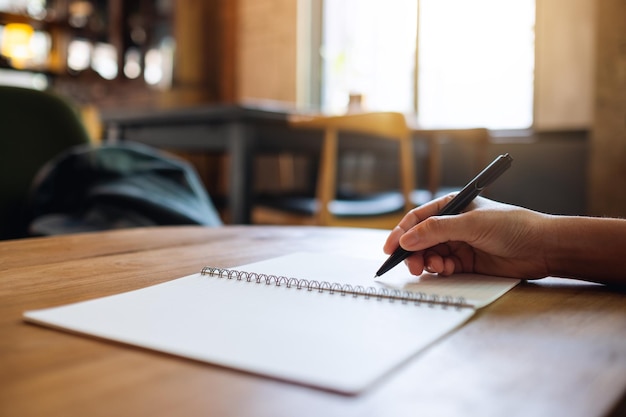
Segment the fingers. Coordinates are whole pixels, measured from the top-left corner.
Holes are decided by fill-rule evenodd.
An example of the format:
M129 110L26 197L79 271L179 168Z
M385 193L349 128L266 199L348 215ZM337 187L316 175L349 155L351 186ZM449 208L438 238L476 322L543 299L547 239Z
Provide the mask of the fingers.
M420 222L430 217L438 214L441 210L454 196L454 194L449 194L444 197L433 200L425 204L411 210L405 215L398 225L403 230L407 231Z
M387 238L384 244L383 249L384 253L391 254L399 245L399 239L406 231L398 226L396 226L391 232Z
M408 258L404 261L409 270L410 273L414 275L421 275L425 268L425 261L422 253L416 253L418 254L413 254Z
M450 194L409 211L391 232L384 243L383 249L385 253L390 254L399 246L414 253L405 262L412 274L419 275L425 270L443 275L449 275L457 271L463 271L468 265L460 260L467 258L466 253L462 257L450 256L449 251L445 253L429 250L425 254L423 251L433 248L438 245L453 241L472 243L478 239L478 223L470 212L490 207L491 201L480 197L476 198L469 207L470 211L455 216L437 216L444 206L453 198L455 194Z
M408 212L399 223L391 232L384 243L383 250L386 254L390 254L400 245L399 241L401 236L403 235L413 227L422 221L440 212L441 210L454 196L453 194L448 194L450 195L433 200Z
M461 266L457 259L452 256L444 257L437 254L433 254L426 257L424 263L424 269L429 272L436 273L440 275L447 276L451 275L457 271L462 271Z
M471 221L467 219L467 212L460 215L450 216L434 216L427 219L416 225L405 233L401 235L398 241L403 248L410 251L418 251L430 248L442 243L453 241L472 242L474 237L474 228Z
M520 209L480 197L476 198L461 215L440 216L441 209L455 196L451 194L409 211L388 236L383 248L386 253L390 254L399 246L408 251L415 252L404 261L413 275L420 275L424 270L442 275L448 275L460 272L473 272L476 268L476 257L477 251L488 254L502 256L503 243L509 242L519 227L511 229L511 216Z
M431 273L435 273L444 276L449 276L456 272L461 272L463 271L461 263L454 255L446 256L439 254L440 253L429 252L425 254L419 252L406 259L405 262L410 272L414 275L420 275L425 270Z

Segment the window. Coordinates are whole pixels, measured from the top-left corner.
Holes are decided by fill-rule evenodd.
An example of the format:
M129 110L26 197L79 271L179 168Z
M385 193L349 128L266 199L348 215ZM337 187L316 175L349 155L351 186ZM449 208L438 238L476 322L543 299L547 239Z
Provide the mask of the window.
M322 30L322 109L331 112L345 111L350 94L362 94L364 107L371 110L417 111L420 123L444 127L479 126L500 129L528 128L532 123L533 104L534 38L534 0L518 0L507 2L496 0L418 0L391 0L383 3L375 0L332 0L324 3Z
M385 2L374 0L335 0L324 2L322 45L322 110L333 113L345 111L350 95L359 95L363 97L363 105L371 110L384 110L409 111L413 108L414 94L413 90L414 80L417 19L417 3L413 0L389 0Z

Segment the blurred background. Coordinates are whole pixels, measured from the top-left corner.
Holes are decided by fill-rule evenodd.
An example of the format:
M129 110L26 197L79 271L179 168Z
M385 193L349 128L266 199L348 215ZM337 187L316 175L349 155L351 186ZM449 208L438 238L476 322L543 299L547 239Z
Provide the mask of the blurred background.
M490 198L558 214L626 215L626 2L622 0L389 0L384 2L369 0L0 0L0 84L54 92L71 102L78 111L94 144L121 138L112 121L164 110L194 111L205 106L250 106L285 114L342 114L358 111L401 111L421 127L447 129L478 127L489 129L489 139L483 150L463 141L440 140L441 186L460 186L475 174L474 154L484 151L486 160L508 151L515 159L513 170L490 190ZM173 129L171 141L162 146L193 164L228 224L227 205L232 178L225 174L230 159L227 153L176 146L177 134ZM283 184L285 160L278 154L259 155L254 161L254 192L272 191ZM308 161L296 155L287 160L292 185L309 181ZM383 181L395 162L379 156L369 163L368 181ZM427 150L416 144L418 183L428 182ZM20 141L3 133L0 142Z

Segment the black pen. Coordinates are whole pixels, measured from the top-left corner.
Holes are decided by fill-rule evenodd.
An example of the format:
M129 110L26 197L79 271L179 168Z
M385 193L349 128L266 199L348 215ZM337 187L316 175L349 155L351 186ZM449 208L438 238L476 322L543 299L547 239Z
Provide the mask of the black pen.
M499 156L472 180L447 204L441 210L437 215L453 215L458 214L464 209L488 186L492 183L511 166L513 160L508 153ZM389 257L383 264L376 273L374 278L380 277L412 254L413 252L405 250L399 246Z

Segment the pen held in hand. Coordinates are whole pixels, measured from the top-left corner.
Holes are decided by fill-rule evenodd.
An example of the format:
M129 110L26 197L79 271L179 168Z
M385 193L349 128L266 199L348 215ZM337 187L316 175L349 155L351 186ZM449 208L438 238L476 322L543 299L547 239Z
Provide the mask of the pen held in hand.
M463 210L487 187L492 183L511 166L513 160L510 155L507 153L499 156L473 179L447 204L442 209L437 215L453 215L458 214ZM374 278L380 277L405 259L413 253L404 249L399 246L389 257L383 264L376 273Z

